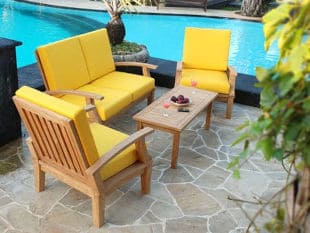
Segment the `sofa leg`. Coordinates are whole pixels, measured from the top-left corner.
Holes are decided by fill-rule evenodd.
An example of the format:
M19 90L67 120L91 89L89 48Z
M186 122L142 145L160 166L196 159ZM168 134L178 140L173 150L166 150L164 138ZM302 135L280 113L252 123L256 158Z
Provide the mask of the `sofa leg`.
M150 105L154 100L154 89L150 94L147 99L147 105Z
M234 97L228 97L227 101L226 112L226 119L231 119L233 105L234 101Z

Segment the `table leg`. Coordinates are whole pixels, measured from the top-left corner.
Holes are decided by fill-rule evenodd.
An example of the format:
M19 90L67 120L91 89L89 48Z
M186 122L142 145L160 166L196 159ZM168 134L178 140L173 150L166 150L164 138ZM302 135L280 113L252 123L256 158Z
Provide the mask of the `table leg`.
M212 110L212 106L213 102L210 102L210 103L207 108L206 118L205 123L205 129L209 129L210 125Z
M171 163L171 167L172 169L176 169L177 165L178 156L179 150L180 136L180 132L176 132L174 133L173 134L173 143L172 152Z

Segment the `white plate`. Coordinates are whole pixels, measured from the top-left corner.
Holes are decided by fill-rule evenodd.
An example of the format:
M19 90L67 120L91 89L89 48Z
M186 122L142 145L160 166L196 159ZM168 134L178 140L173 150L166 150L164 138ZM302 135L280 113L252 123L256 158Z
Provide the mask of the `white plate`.
M185 107L190 105L191 103L191 101L190 101L187 103L178 104L178 103L171 101L170 102L171 104L178 107Z

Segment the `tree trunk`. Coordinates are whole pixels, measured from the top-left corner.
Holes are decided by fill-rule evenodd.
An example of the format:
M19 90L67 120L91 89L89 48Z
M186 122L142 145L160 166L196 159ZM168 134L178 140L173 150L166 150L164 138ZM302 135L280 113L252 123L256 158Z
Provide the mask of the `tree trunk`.
M245 16L258 17L262 16L263 10L263 0L243 0L241 7L241 15Z
M110 41L111 44L114 45L122 43L124 39L125 35L125 27L121 18L121 17L120 13L119 15L115 15L108 23L106 27Z
M308 227L307 225L309 220L310 208L310 167L306 165L301 173L298 180L296 180L295 184L290 187L287 192L287 225L286 232L300 232L304 227L304 230Z

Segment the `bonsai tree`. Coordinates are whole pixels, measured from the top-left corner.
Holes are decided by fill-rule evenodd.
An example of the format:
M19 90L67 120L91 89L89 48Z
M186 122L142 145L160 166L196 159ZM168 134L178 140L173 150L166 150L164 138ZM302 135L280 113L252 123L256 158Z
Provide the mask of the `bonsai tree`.
M285 194L286 205L278 203L276 214L273 220L264 226L269 232L309 232L310 229L304 229L306 226L305 221L309 221L310 203L310 13L310 0L291 0L280 2L279 6L268 13L263 17L266 51L274 41L279 46L280 56L276 65L269 69L257 68L256 74L259 82L257 86L262 88L260 103L262 112L256 121L244 123L239 129L245 130L234 144L244 142L244 148L241 154L233 159L229 167L235 167L234 175L240 178L239 167L255 152L261 150L266 160L275 159L282 163L287 172L287 184L278 194ZM254 147L249 145L255 141ZM267 207L263 204L262 208Z
M114 45L122 43L124 39L126 33L125 26L121 18L121 16L124 11L128 11L132 10L134 5L145 5L149 3L151 4L151 0L103 0L104 3L109 14L111 18L107 25L107 29L110 41L112 45Z

